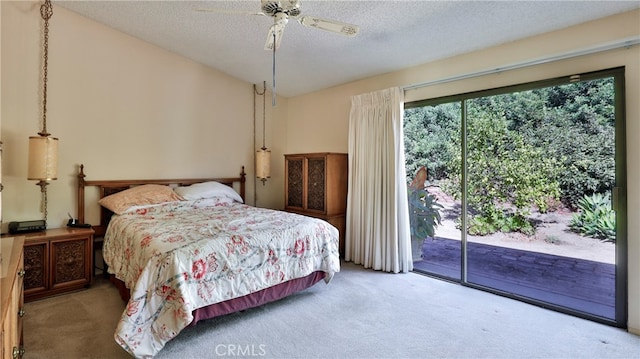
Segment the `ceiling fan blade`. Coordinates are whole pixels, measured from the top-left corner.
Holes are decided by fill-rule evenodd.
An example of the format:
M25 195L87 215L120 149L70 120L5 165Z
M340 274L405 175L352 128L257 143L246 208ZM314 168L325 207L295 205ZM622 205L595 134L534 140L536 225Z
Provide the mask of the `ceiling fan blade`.
M332 20L323 19L311 16L304 16L300 18L299 17L298 22L307 27L316 28L340 34L351 37L353 37L357 35L359 31L359 26L355 25Z
M277 23L271 26L266 40L264 49L270 51L274 49L274 43L275 45L275 49L278 49L280 45L285 26L284 24ZM275 39L273 38L275 33Z

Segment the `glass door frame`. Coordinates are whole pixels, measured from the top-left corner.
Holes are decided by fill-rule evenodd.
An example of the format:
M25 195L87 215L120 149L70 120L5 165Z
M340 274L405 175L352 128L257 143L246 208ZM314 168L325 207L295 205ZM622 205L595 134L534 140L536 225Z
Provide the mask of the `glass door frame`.
M615 184L612 191L612 207L616 213L615 274L615 319L604 318L564 307L469 282L467 276L467 230L461 230L461 238L460 279L440 276L436 274L434 276L445 280L457 282L465 286L486 291L532 304L605 324L623 328L627 326L628 299L627 294L627 242L626 147L625 68L618 67L610 69L578 74L478 91L461 94L405 103L404 109L419 107L440 105L445 103L460 102L461 106L461 127L460 136L462 161L461 172L461 228L467 228L467 135L467 110L466 101L477 98L569 84L575 82L600 79L610 77L614 78L615 146Z

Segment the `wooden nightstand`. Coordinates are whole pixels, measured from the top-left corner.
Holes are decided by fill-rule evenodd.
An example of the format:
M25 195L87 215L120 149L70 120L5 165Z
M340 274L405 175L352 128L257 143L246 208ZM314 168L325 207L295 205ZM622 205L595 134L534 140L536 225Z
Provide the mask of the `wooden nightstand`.
M69 227L24 234L24 266L26 273L24 279L24 292L25 302L67 292L87 288L91 284L93 267L93 239L94 231L90 228L70 228Z

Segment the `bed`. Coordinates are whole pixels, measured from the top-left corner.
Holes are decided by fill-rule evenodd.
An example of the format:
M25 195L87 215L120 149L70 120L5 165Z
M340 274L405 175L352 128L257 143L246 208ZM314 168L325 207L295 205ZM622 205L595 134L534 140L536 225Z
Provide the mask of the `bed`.
M152 357L183 329L199 321L269 303L305 289L323 280L328 283L340 269L337 229L324 221L295 214L244 205L245 175L243 167L239 177L226 178L87 181L81 164L78 175L78 220L85 224L85 193L88 187L98 187L99 223L93 225L97 237L104 236L103 254L108 270L127 304L114 334L115 341L125 350L136 357Z

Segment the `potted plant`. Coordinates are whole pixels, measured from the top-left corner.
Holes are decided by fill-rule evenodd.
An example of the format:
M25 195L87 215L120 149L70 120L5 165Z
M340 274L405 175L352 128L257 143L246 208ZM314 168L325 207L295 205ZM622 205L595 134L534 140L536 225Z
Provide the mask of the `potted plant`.
M408 193L408 199L413 262L422 260L422 249L425 239L434 236L436 226L441 224L441 219L440 210L444 207L437 202L436 197L428 192L426 187L427 171L423 165L418 171L412 183L408 185L407 191Z

